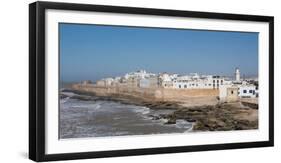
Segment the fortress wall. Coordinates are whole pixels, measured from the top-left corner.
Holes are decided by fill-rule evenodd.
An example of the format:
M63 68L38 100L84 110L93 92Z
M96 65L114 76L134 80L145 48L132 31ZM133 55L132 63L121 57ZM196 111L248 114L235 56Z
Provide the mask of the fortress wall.
M172 98L181 98L198 97L214 96L218 96L219 94L219 90L217 89L163 89L163 97L167 99Z
M76 84L71 87L75 90L93 93L99 96L122 95L120 96L130 96L138 98L148 99L155 100L155 87L154 89L146 88L140 88L132 86L106 86L108 87L97 86L90 84L85 85L77 84Z
M76 90L81 91L93 93L99 96L107 96L114 95L129 96L146 100L151 100L172 101L181 101L188 100L192 98L209 97L216 98L219 94L219 90L217 89L171 89L165 88L167 89L161 88L145 88L122 86L110 86L106 87L98 86L91 84L82 85L80 84L76 84L71 87Z

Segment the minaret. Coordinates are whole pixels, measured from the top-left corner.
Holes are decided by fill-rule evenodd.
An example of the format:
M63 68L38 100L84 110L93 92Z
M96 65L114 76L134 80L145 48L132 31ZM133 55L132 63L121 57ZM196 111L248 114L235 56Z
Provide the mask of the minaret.
M240 81L240 71L237 67L235 70L235 79L236 81Z

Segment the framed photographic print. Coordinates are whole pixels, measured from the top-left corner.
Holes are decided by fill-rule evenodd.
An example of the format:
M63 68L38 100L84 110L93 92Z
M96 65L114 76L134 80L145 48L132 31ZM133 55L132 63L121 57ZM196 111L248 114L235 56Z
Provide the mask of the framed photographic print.
M47 2L36 2L29 5L29 51L30 55L29 108L29 158L35 161L44 161L123 156L167 153L230 149L273 146L273 94L274 89L273 74L273 17L267 16L245 15L143 8Z

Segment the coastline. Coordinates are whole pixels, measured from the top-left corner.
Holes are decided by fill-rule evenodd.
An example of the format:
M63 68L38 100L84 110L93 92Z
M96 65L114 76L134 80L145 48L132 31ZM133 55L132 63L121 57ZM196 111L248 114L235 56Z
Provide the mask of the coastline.
M76 98L80 100L89 100L93 101L98 100L102 100L119 102L123 104L127 104L146 107L152 109L152 110L163 109L173 110L173 112L169 114L157 115L151 115L152 119L158 120L159 119L165 119L168 121L164 124L175 124L177 120L182 120L193 123L192 131L196 132L203 131L222 131L239 130L243 130L258 129L258 111L256 107L252 107L248 105L244 105L240 102L230 103L215 103L212 105L200 104L191 105L189 100L187 103L175 101L162 101L143 99L130 96L126 96L118 94L104 95L103 96L93 93L85 91L80 91L72 89L67 89L66 92L72 92L80 96L72 96L72 98ZM60 96L64 96L62 93Z

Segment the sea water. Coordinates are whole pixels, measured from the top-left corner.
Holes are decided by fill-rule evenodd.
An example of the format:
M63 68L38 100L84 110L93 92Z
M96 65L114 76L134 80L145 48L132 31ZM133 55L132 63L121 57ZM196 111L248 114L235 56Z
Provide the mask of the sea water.
M166 133L182 133L190 131L192 127L192 123L190 123L184 120L177 120L175 124L165 124L167 121L167 119L159 119L155 120L151 117L156 116L163 114L169 114L173 112L173 110L153 110L147 107L124 104L119 102L99 100L88 101L71 98L75 94L71 93L64 94L68 96L67 97L60 99L59 129L60 139L73 138L98 137L115 136L138 135L163 134Z

